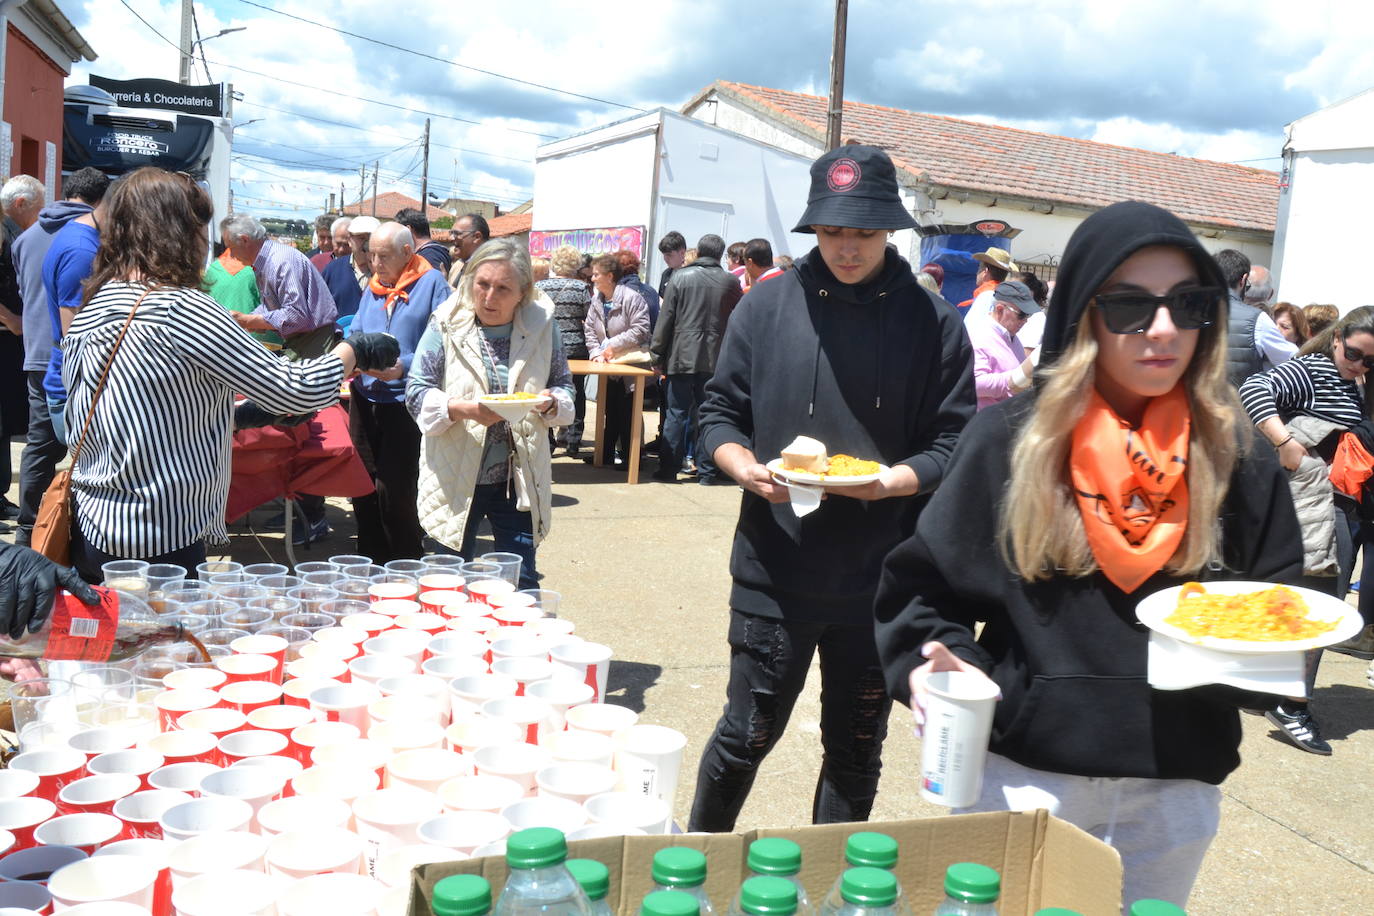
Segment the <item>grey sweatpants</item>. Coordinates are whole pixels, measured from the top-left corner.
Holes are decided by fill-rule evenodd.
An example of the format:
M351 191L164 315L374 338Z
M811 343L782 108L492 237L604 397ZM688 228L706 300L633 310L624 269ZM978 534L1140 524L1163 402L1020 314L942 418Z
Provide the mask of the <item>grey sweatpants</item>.
M1131 902L1145 898L1163 899L1184 908L1203 859L1219 825L1221 792L1218 786L1194 780L1088 777L1055 773L1028 768L996 754L989 754L980 802L957 813L997 811L1028 811L1043 808L1113 846L1121 856L1124 876L1122 912L1128 912Z

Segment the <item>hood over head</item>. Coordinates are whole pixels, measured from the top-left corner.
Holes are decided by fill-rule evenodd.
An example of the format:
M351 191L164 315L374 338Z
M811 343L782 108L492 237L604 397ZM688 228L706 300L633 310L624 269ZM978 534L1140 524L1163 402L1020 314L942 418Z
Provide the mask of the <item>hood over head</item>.
M1120 264L1140 249L1157 245L1179 247L1194 261L1201 285L1225 288L1223 276L1215 261L1184 223L1168 210L1140 201L1125 201L1108 206L1083 221L1070 237L1057 273L1054 290L1047 311L1040 363L1041 370L1052 364L1077 336L1079 324L1092 297ZM1223 303L1218 321L1226 321Z
M44 207L39 214L38 221L44 231L50 234L54 233L67 223L84 214L92 212L93 208L84 202L73 200L58 200Z

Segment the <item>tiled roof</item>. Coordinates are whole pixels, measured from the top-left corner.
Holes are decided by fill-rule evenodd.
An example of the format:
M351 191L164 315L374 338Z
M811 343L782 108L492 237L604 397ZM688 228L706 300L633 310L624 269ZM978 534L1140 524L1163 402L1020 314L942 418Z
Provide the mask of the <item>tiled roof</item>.
M1188 222L1273 232L1279 195L1277 174L1266 170L861 103L845 101L843 135L846 141L881 146L914 183L924 176L933 184L1042 201L1095 208L1126 199L1144 200L1166 208ZM713 90L824 142L827 98L719 80L688 104L689 109Z
M408 208L420 209L420 202L416 199L394 191L377 194L375 216L379 219L392 219L398 211ZM374 215L372 203L373 198L369 197L360 202L343 206L343 213L350 216L363 215ZM451 213L429 205L426 209L426 215L429 220L452 216Z

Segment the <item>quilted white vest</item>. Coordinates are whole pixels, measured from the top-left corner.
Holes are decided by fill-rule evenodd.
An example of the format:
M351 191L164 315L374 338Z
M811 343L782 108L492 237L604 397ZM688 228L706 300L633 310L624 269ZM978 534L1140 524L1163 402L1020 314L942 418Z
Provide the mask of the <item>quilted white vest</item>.
M434 539L455 550L460 547L481 462L487 428L474 421L460 420L439 434L422 436L417 502L419 518L424 530ZM551 521L551 460L546 425L536 411L510 425L515 446L515 485L518 509L531 512L533 537L536 547L548 533ZM444 390L448 396L470 401L489 392L474 310L461 307L456 291L432 316L443 336L445 357ZM547 387L554 334L558 334L551 301L542 292L535 301L517 308L513 323L509 364L510 390L537 393Z

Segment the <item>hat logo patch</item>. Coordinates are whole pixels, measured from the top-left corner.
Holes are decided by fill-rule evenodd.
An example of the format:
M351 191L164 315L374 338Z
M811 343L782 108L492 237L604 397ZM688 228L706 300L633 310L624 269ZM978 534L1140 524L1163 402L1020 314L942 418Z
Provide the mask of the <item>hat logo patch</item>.
M830 189L835 192L846 192L855 188L861 180L862 171L858 163L850 158L841 158L832 163L827 173L827 183Z

